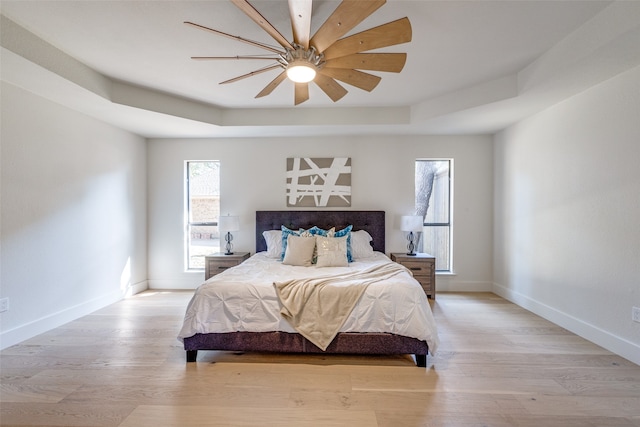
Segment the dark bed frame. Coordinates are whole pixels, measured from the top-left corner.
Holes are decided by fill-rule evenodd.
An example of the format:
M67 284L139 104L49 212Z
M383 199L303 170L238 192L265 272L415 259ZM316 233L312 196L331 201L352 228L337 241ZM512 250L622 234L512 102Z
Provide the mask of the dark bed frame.
M414 354L418 367L425 367L429 347L426 342L413 338L386 333L339 333L324 352L298 333L276 332L234 332L232 333L218 333L198 334L184 339L187 362L195 362L198 350L242 351L291 353L367 354L384 355L403 354ZM373 238L372 245L374 250L385 253L385 211L256 211L256 252L266 251L266 243L262 235L263 231L278 229L283 225L294 230L301 228L307 229L315 225L324 229L335 227L336 231L353 224L353 231L366 230Z

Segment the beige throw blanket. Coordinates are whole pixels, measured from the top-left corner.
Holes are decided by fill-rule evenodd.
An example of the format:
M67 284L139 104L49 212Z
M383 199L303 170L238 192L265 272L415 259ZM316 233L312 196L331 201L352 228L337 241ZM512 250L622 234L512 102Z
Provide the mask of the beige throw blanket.
M372 267L362 271L350 272L345 274L305 279L295 279L284 282L274 282L277 294L282 305L281 314L298 332L321 349L325 350L337 334L343 325L368 285L375 282L387 279L400 273L409 271L404 267L395 263L389 263Z

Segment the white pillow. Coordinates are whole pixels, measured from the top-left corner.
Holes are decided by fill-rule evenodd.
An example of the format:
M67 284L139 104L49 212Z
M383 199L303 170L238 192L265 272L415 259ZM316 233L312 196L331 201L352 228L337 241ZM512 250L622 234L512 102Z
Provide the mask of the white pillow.
M311 266L315 247L315 237L303 237L290 234L287 239L287 246L285 252L284 258L282 263L286 265L301 266Z
M266 256L270 258L281 258L282 252L282 240L281 238L282 234L281 230L267 230L262 233L265 240L267 247Z
M316 267L333 267L348 266L347 251L347 236L339 237L332 237L316 236L316 242L317 258Z
M373 248L370 243L372 239L371 235L365 230L359 230L351 233L351 240L352 256L354 260L363 259L368 258L373 256L374 254Z

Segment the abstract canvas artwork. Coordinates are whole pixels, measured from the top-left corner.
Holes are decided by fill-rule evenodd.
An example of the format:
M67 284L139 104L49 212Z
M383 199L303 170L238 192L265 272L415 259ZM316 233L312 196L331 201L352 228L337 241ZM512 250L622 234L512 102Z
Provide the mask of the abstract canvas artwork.
M286 189L287 207L349 207L351 203L351 158L287 158L286 175Z

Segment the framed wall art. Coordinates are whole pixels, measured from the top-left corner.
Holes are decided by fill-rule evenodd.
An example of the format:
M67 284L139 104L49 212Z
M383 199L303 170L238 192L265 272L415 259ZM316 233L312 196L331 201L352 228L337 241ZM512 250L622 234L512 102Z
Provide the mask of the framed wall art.
M351 158L287 158L286 171L286 207L351 207Z

